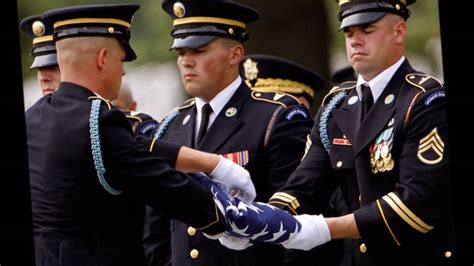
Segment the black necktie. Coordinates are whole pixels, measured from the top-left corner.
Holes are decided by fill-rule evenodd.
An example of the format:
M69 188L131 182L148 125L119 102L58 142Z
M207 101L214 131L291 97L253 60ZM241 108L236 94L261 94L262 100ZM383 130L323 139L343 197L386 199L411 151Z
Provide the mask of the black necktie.
M361 85L362 95L362 111L361 120L362 122L366 115L369 111L373 104L373 98L370 87L367 85L363 84Z
M201 120L197 138L197 140L196 144L199 145L207 131L208 124L209 120L209 116L212 112L213 111L211 106L207 103L208 104L203 105L201 110Z

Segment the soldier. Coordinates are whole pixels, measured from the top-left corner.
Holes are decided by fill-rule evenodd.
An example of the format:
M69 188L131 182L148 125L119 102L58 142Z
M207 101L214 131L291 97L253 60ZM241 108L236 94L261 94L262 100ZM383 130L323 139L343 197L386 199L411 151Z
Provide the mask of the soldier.
M185 90L192 98L173 111L161 124L166 125L156 134L162 139L204 151L222 154L245 167L251 174L256 188L258 201L266 201L281 186L286 182L288 176L297 166L304 151L305 140L312 124L312 120L306 108L300 104L296 98L282 92L252 92L239 75L239 64L244 54L244 43L249 37L245 26L259 17L257 10L231 1L220 1L165 0L162 4L163 9L174 19L171 34L174 39L172 47L178 55L177 63ZM173 220L171 226L171 264L183 266L190 265L222 266L229 265L256 265L263 261L270 265L283 265L284 249L275 245L256 245L246 251L236 252L221 246L218 242L204 238L202 232L184 223ZM167 258L163 257L169 249L169 244L161 234L169 232L169 227L163 227L163 217L159 217L153 209L148 208L144 242L150 265L163 265ZM310 87L313 83L309 83L308 90L317 90ZM269 86L279 85L270 81ZM193 200L193 196L189 195L189 200Z
M274 56L259 54L252 54L244 57L241 62L240 69L241 76L244 77L247 84L253 91L264 92L282 92L290 94L294 96L309 110L313 102L314 97L317 90L322 90L324 86L324 82L320 75L307 68L289 60Z
M142 244L143 217L137 210L136 206L152 205L172 218L182 220L211 235L224 230L228 227L211 195L190 177L173 169L170 165L185 171L202 171L211 174L216 180L236 189L250 201L255 197L254 189L246 170L221 156L197 151L144 137L133 138L132 130L123 113L108 101L117 96L124 70L122 62L134 60L136 55L129 43L132 17L138 8L139 4L117 4L113 5L89 5L53 9L43 13L42 18L52 22L62 80L56 92L44 96L27 111L26 116L35 252L37 265L143 265L145 260ZM164 158L159 157L154 153L160 153ZM193 200L185 200L190 195Z
M37 78L41 88L42 94L43 95L56 91L59 85L61 76L57 61L56 50L53 38L53 25L46 21L42 20L39 15L30 16L22 20L20 24L23 31L29 34L33 39L33 46L30 54L35 58L29 69L37 69Z
M149 115L141 112L137 112L137 103L134 99L130 85L126 79L122 77L122 85L119 91L118 97L114 100L112 102L114 105L123 111L129 122L135 135L141 135L145 136L152 137L154 131L159 123Z
M407 34L406 20L410 13L407 7L413 0L375 0L341 1L339 5L340 30L345 34L347 58L358 75L357 81L343 83L331 90L325 98L316 118L308 143L309 148L297 170L293 173L284 187L272 196L271 202L295 213L321 210L321 203L327 202L334 189L339 186L351 213L340 217L326 218L332 239L346 238L347 243L341 265L441 265L454 264L453 235L450 208L449 182L445 101L445 92L442 83L435 78L413 69L404 55L404 47Z
M339 1L341 27L345 34L347 58L358 75L357 81L343 83L330 91L323 101L307 144L309 147L300 164L283 188L272 196L270 203L296 214L295 219L303 220L301 213L316 211L320 213L336 187L340 187L345 201L351 213L342 216L326 218L321 224L321 215L304 216L312 222L305 221L303 229L313 231L305 237L301 234L291 235L283 242L283 246L295 247L295 242L299 243L298 249L306 249L340 238L347 239L342 265L454 265L454 237L450 206L451 202L449 172L449 154L447 150L447 125L445 109L445 93L442 83L435 78L413 69L403 54L407 32L406 20L410 13L406 6L415 1L387 0L370 0L348 1ZM271 214L263 215L248 214L244 225L261 225L272 221ZM239 247L245 247L245 242L220 241L223 243L239 243ZM237 234L249 240L260 236Z

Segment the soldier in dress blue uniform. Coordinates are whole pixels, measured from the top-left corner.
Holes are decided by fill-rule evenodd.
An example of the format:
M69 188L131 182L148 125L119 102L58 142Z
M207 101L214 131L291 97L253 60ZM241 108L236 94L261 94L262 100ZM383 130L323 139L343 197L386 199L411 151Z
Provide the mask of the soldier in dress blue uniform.
M250 179L246 170L231 162L227 163L218 156L143 137L134 138L132 130L123 113L108 101L116 97L124 73L123 62L134 60L137 56L129 44L132 15L140 8L138 4L101 5L77 6L50 10L42 14L42 19L51 21L54 26L54 38L56 42L58 62L61 67L62 81L57 91L44 96L27 111L26 116L35 251L37 265L143 265L145 261L142 240L143 217L138 211L145 203L155 207L167 215L190 224L211 235L222 232L228 227L211 195L189 176L175 170L171 166L187 171L201 171L209 173L215 178L245 194L254 195ZM185 196L192 196L192 201L186 200ZM239 180L239 185L232 180Z
M250 172L257 191L257 200L267 201L274 192L285 183L289 175L299 163L303 154L305 141L312 124L312 118L306 109L295 97L283 92L263 92L251 91L239 75L239 64L244 54L243 44L249 37L246 29L246 25L260 17L257 11L249 7L230 1L187 1L167 0L162 3L163 8L173 19L173 26L171 34L174 39L172 47L178 54L177 62L184 87L193 98L174 110L161 124L167 125L166 130L159 130L162 139L204 151L221 154L246 168ZM245 251L237 252L227 249L215 241L205 238L200 231L182 222L171 221L171 257L169 263L166 257L170 244L164 240L163 233L169 233L169 226L153 210L149 207L144 242L150 265L162 265L168 263L183 266L190 265L222 266L227 265L258 265L263 261L269 265L283 265L285 251L278 245L256 245ZM303 87L313 91L319 88L319 80L308 83ZM280 85L275 81L268 79L266 85L270 88ZM203 106L210 111L208 120L202 118L206 116ZM257 70L259 66L255 65L253 69ZM189 199L194 200L190 194Z
M340 187L345 201L351 212L344 216L325 218L333 239L344 238L347 243L341 265L454 265L453 235L450 208L447 132L445 108L445 93L442 82L433 77L413 69L404 55L404 45L407 32L406 20L410 13L407 8L414 0L340 0L339 5L340 30L345 34L347 57L355 71L359 73L357 81L343 83L332 89L324 99L316 118L307 146L309 147L301 163L283 188L272 196L270 202L293 213L320 212L322 204L326 202L336 187Z
M42 95L54 92L58 87L61 79L60 72L57 61L56 50L53 38L53 25L47 21L41 19L41 15L33 15L22 20L20 24L22 30L30 35L32 38L33 47L32 45L31 55L34 59L29 69L37 69L37 79L40 84Z

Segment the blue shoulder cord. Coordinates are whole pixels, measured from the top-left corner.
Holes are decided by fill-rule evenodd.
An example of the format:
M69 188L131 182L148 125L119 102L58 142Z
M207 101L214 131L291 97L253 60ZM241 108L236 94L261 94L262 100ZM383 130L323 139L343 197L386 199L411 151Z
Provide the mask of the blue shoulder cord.
M92 101L92 105L91 109L89 122L90 126L90 133L92 153L95 167L100 184L101 184L106 191L113 195L119 195L124 191L117 190L113 188L109 185L105 179L104 175L106 171L104 165L101 152L101 147L99 133L99 116L101 103L101 99L96 99Z
M154 139L160 139L164 136L163 135L167 129L171 124L178 116L180 113L181 112L177 109L175 110L174 110L167 116L165 118L160 124L159 127L154 136Z
M331 99L331 101L326 105L320 118L319 128L320 132L320 137L323 145L327 152L329 152L331 145L327 132L327 124L329 117L330 112L335 109L338 104L346 98L347 94L348 93L344 91L339 93Z

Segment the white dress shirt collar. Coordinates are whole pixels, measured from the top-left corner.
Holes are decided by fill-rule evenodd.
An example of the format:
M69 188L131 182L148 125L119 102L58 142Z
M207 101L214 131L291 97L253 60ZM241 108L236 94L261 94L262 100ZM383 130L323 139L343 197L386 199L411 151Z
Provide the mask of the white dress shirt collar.
M380 73L371 80L367 82L360 74L358 77L356 89L360 99L362 95L361 90L361 84L367 84L370 86L373 98L375 103L380 96L390 80L401 65L404 62L405 58L403 55L397 62Z
M224 107L242 83L242 78L241 80L240 74L232 83L223 90L216 95L209 103L213 111L209 116L208 130L220 112ZM196 96L196 107L197 111L195 127L195 138L197 137L197 133L200 125L201 115L201 110L203 105L207 103L202 99Z

